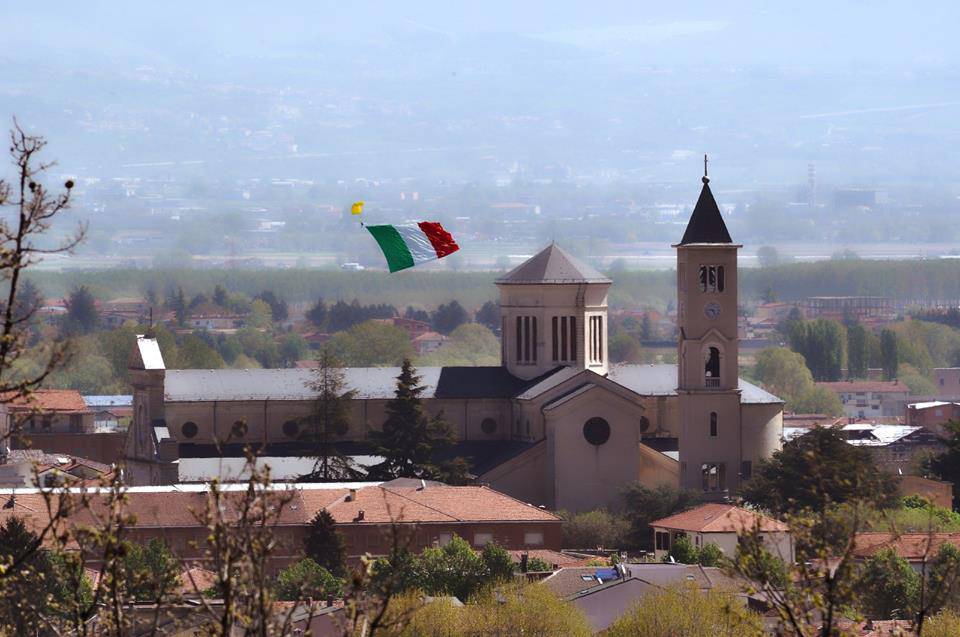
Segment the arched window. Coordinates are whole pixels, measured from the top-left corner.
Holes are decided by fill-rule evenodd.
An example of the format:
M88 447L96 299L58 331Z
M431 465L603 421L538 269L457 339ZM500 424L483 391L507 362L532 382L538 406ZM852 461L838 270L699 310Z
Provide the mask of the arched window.
M705 376L705 386L709 388L711 387L720 388L720 350L716 347L709 347L705 359L705 364L704 368Z
M710 436L715 438L718 434L718 416L716 412L710 412Z

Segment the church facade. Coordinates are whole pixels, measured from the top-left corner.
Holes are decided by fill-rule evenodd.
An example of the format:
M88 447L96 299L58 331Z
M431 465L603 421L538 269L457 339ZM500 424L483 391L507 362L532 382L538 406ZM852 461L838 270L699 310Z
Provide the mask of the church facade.
M718 500L735 491L759 461L780 447L782 432L782 400L738 378L737 301L737 252L705 177L702 192L677 250L678 365L611 365L607 351L609 279L552 244L495 282L500 292L502 365L495 367L420 368L427 410L443 414L459 438L454 453L467 459L474 479L522 500L549 508L577 511L616 505L621 488L636 481L652 486L668 484L701 490ZM134 387L134 417L126 447L127 469L133 482L151 484L177 482L182 459L240 455L244 445L254 445L267 457L304 455L303 426L315 409L311 370L291 369L166 370L156 340L140 336L130 364ZM368 436L385 422L385 405L393 394L398 368L347 368L346 384L356 392L348 430L338 433L338 443L348 455L369 453Z

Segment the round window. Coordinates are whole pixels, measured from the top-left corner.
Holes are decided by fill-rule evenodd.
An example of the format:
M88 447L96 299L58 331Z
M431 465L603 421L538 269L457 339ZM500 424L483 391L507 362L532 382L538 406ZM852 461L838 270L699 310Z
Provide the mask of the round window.
M650 427L650 421L646 416L642 416L639 421L640 431L643 432L647 432Z
M300 426L296 421L290 420L284 423L282 427L283 433L288 437L292 438L297 437L300 431Z
M194 438L198 433L199 429L197 424L191 421L183 423L181 430L184 437L189 438Z
M592 417L584 424L583 431L584 438L592 445L599 446L607 442L610 436L610 427L608 422L604 419L600 417Z
M492 418L485 418L481 423L481 428L482 432L488 435L494 434L497 430L498 424L496 420Z
M248 428L247 423L242 420L238 420L233 423L232 427L231 432L232 437L238 438L242 438L247 434Z

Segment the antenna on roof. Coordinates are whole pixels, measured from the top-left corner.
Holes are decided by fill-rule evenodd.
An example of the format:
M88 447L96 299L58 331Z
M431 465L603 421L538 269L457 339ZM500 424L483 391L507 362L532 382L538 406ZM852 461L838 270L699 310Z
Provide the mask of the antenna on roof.
M703 183L705 184L709 183L708 170L708 158L707 154L704 154L704 174L702 180Z

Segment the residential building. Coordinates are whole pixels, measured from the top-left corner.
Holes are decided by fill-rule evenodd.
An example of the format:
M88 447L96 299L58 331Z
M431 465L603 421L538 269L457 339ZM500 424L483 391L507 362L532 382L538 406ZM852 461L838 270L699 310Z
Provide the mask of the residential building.
M500 291L501 365L486 367L419 367L424 405L431 415L443 413L459 441L450 453L466 458L476 479L524 501L551 508L578 511L614 505L623 486L639 481L649 485L670 484L703 490L706 498L721 499L752 474L752 467L781 447L782 400L738 377L737 294L737 252L706 181L683 238L677 246L679 315L678 365L611 365L608 356L608 295L612 281L553 244L494 281ZM253 445L265 456L303 456L311 448L307 423L316 409L310 369L167 370L157 340L143 335L132 353L130 371L134 387L134 418L125 454L129 477L142 485L177 481L176 461L184 457L242 456L244 446ZM370 433L383 426L386 404L394 395L397 368L345 368L345 385L356 392L350 404L349 427L335 440L359 455L370 454Z
M929 430L919 426L899 425L865 422L855 422L837 426L850 445L868 449L877 465L896 475L906 475L915 474L922 469L922 460L929 455L944 451L944 445L937 435ZM804 427L784 427L784 440L788 441L808 433L811 429Z
M794 548L789 527L781 521L731 504L717 503L708 503L695 508L649 523L654 532L655 559L661 560L668 554L675 541L680 537L687 537L695 547L701 548L709 544L716 544L727 557L735 556L741 536L758 530L764 546L773 554L789 562L793 562Z
M853 555L856 559L865 560L884 549L893 549L895 553L906 560L915 571L922 573L924 568L929 569L929 564L936 555L941 545L950 544L960 549L960 533L952 533L902 532L898 533L878 532L857 533L854 543Z
M188 316L185 322L188 327L194 330L201 329L212 331L235 330L244 327L246 323L246 316L234 314L196 314Z
M419 356L437 351L448 339L448 337L433 331L423 333L412 339L414 350Z
M902 405L909 395L909 388L904 384L896 380L890 381L849 380L833 382L817 382L817 386L826 388L837 394L843 406L844 413L848 418L867 419L886 417L900 417L904 415Z
M919 426L939 435L943 435L947 433L943 425L950 421L960 421L960 402L930 401L907 404L906 421L908 425Z
M92 433L94 429L94 413L86 404L81 394L77 390L61 389L39 389L25 397L16 399L3 405L1 412L5 431L21 431L28 435L35 432L44 433Z
M947 400L960 399L960 367L951 367L949 368L934 368L933 373L937 394L937 398L941 400Z

